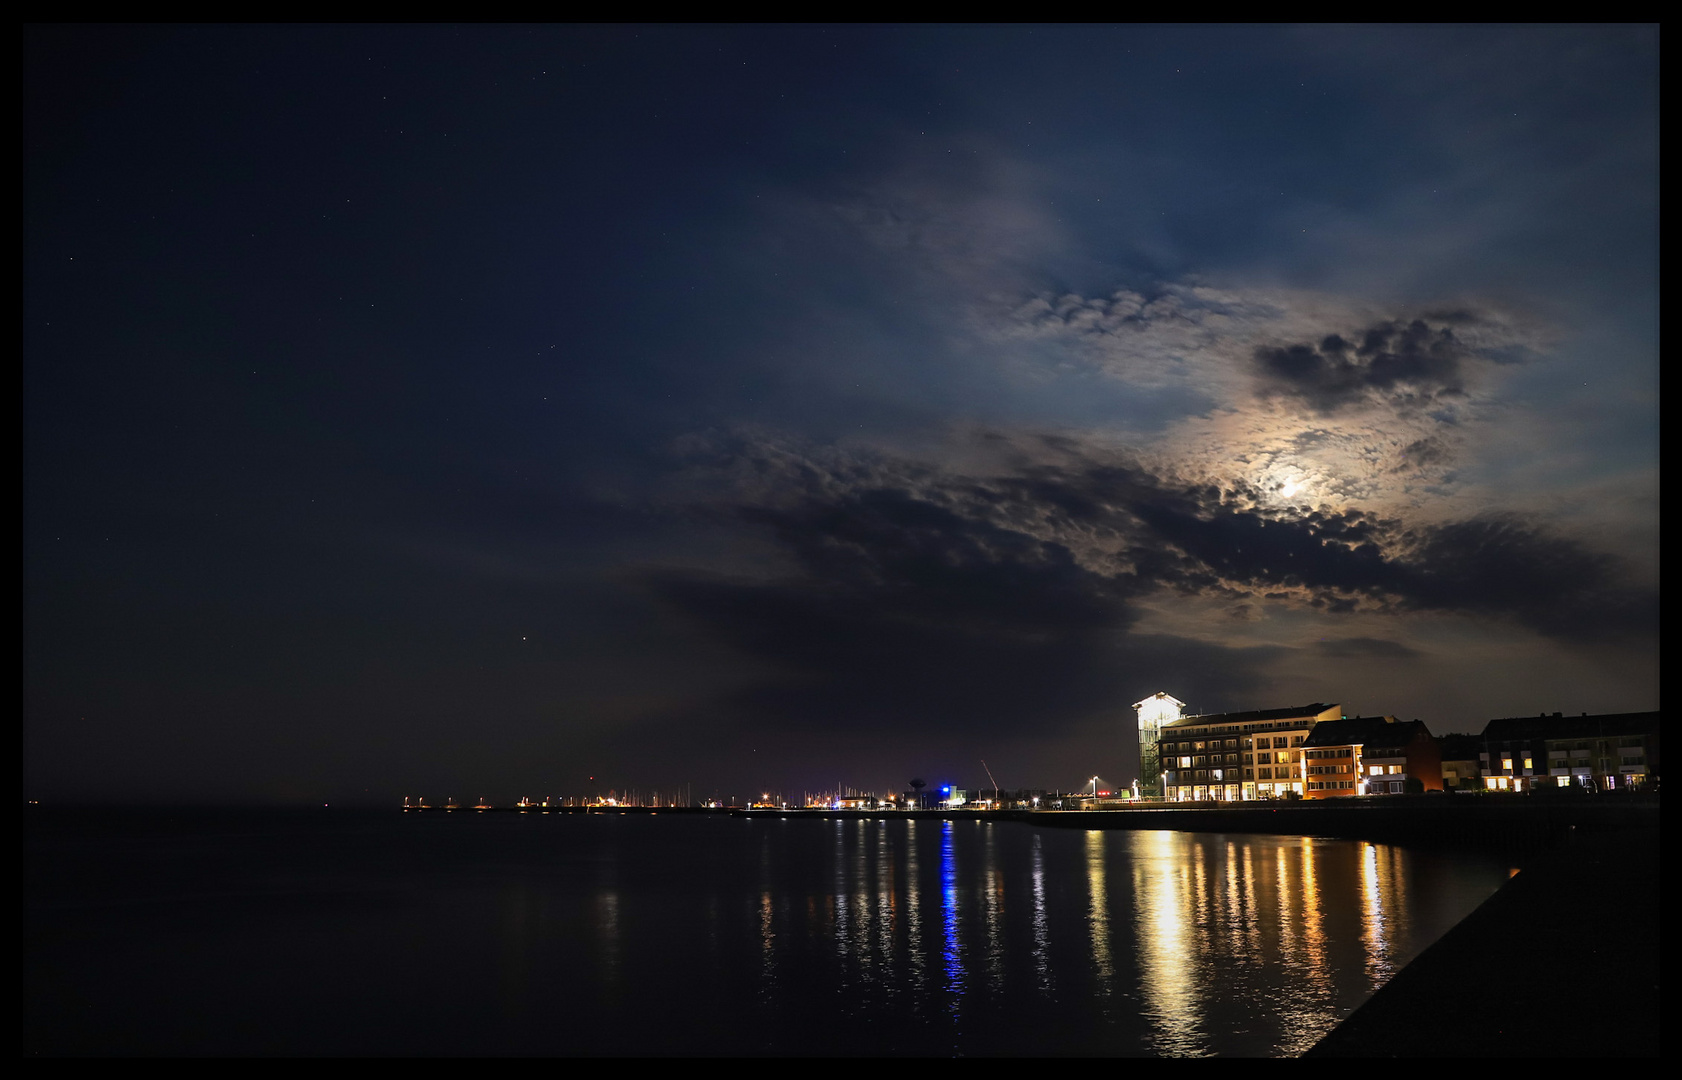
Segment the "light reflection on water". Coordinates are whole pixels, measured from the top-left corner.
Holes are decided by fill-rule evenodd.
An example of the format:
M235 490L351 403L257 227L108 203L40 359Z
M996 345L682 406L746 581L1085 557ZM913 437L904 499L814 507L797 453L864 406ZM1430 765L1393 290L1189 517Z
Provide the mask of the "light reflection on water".
M1032 966L1035 973L1035 989L1043 996L1049 996L1051 987L1050 972L1047 907L1043 849L1040 835L1037 831L1031 841L1032 918Z
M983 843L983 914L986 931L986 945L982 966L989 990L995 994L1002 990L1005 970L1003 946L1004 895L999 867L994 823L984 823Z
M1086 847L1086 866L1089 898L1088 931L1091 941L1093 968L1097 981L1096 990L1102 997L1109 994L1114 973L1110 951L1108 910L1109 893L1105 877L1105 854L1104 833L1089 830L1085 833Z
M949 996L948 1010L955 1016L965 988L963 963L959 952L958 929L959 905L958 878L953 845L953 822L949 820L942 823L941 844L941 886L943 939L942 962L946 990Z
M1195 938L1192 868L1183 861L1185 835L1159 831L1135 834L1131 864L1134 888L1134 940L1138 942L1142 968L1139 983L1144 998L1153 1047L1160 1055L1193 1056L1204 1053L1196 989L1200 972L1194 944ZM1094 838L1105 834L1088 832L1089 849Z
M46 960L35 946L31 965L84 972L76 1000L109 1031L147 1032L110 1050L172 1050L171 1024L196 1032L195 1052L438 1053L1103 1054L1157 1056L1290 1056L1306 1050L1410 959L1506 880L1505 863L1476 855L1418 852L1354 841L1165 832L1075 831L990 822L661 818L408 818L371 829L368 850L330 866L315 847L298 845L291 856L340 894L355 887L399 900L331 909L294 888L285 919L266 908L187 920L169 906L63 909ZM236 995L203 989L230 984L225 957L241 956L257 970L291 972L276 987L312 986L308 995L251 987ZM115 992L143 975L167 993L171 1009L146 1017L144 997ZM166 942L167 966L135 942Z

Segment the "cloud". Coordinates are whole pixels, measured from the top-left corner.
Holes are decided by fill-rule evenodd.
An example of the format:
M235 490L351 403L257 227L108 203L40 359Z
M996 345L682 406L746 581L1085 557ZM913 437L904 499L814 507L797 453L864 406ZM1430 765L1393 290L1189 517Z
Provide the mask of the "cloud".
M1452 461L1453 456L1441 437L1424 437L1413 441L1402 448L1397 456L1398 459L1392 468L1392 472L1403 472L1413 470L1423 470L1435 465L1442 465Z
M1536 318L1480 301L1414 313L1389 311L1374 301L1301 289L1229 286L1192 280L1157 282L1147 290L1122 289L1104 297L1040 293L988 309L979 315L1000 339L1062 342L1076 355L1116 378L1142 386L1218 377L1217 393L1229 404L1257 395L1274 396L1282 390L1339 406L1369 397L1376 402L1411 384L1465 390L1474 367L1521 364L1539 357L1552 335Z
M1311 605L1355 598L1383 608L1479 612L1518 619L1548 633L1568 637L1573 619L1601 629L1640 607L1626 591L1620 560L1522 515L1490 513L1444 523L1411 524L1400 518L1350 508L1285 506L1252 485L1199 483L1156 470L1134 456L1069 437L1012 437L991 435L1014 452L997 456L995 473L974 475L880 455L839 455L840 468L811 458L777 464L792 482L758 489L774 502L739 507L743 520L769 527L814 579L899 587L966 619L988 618L1004 625L1103 623L1117 607L1158 588L1293 591ZM746 443L740 449L751 459L760 451ZM1546 613L1573 611L1568 621Z
M1265 494L1246 487L1185 486L1134 466L1080 458L1066 465L1039 466L1029 478L1000 481L1045 507L1081 506L1084 520L1114 522L1134 566L1165 587L1194 591L1259 594L1330 611L1448 611L1509 620L1551 637L1578 642L1637 637L1656 629L1656 593L1633 583L1631 571L1619 559L1517 514L1487 514L1451 522L1410 526L1399 519L1355 510L1279 508Z
M1404 598L1416 607L1470 611L1512 618L1552 637L1585 643L1601 640L1621 641L1658 632L1657 591L1634 584L1619 559L1515 515L1492 515L1425 528L1406 536L1401 544L1410 573Z
M1432 328L1421 318L1404 324L1392 320L1366 328L1353 341L1333 332L1317 343L1257 347L1254 355L1265 393L1295 397L1324 415L1348 406L1378 397L1395 407L1419 407L1464 394L1463 367L1470 354L1448 326Z
M1351 292L1286 285L1248 273L1158 273L1089 251L1091 219L1037 166L997 146L934 160L908 150L905 165L826 200L819 208L829 231L811 231L830 264L854 265L892 315L891 332L841 358L832 348L846 333L815 334L797 353L814 358L816 382L844 370L846 401L862 396L893 404L861 419L874 429L926 427L931 417L964 417L1019 431L1068 430L1130 448L1155 471L1224 485L1242 481L1301 505L1333 504L1386 513L1429 511L1444 519L1465 515L1467 505L1535 506L1536 484L1493 492L1471 490L1486 474L1492 437L1513 430L1542 456L1558 453L1525 431L1526 409L1510 393L1556 357L1560 329L1504 292L1481 293L1462 283L1446 293ZM1106 280L1128 283L1108 290L1090 286Z
M1553 333L1533 317L1472 300L1408 314L1368 301L1305 290L1220 287L1198 282L1162 282L1149 291L1123 290L1106 297L1039 295L977 315L1000 349L1019 353L1027 381L1099 374L1135 400L1159 403L1143 426L1122 412L1122 427L1110 427L1111 442L1135 448L1155 469L1222 484L1243 482L1301 505L1327 502L1391 512L1437 502L1463 485L1465 453L1489 421L1513 419L1500 391L1515 370L1543 356Z
M751 438L713 447L715 465L739 479L732 493L702 511L711 521L724 514L772 539L787 558L786 566L755 578L662 570L650 578L656 596L777 674L709 705L761 723L940 730L1006 730L1063 728L1130 698L1140 680L1170 670L1189 676L1203 665L1222 674L1201 684L1235 693L1259 683L1268 650L1229 651L1213 644L1129 633L1139 611L1132 601L1161 587L1151 551L1105 550L1122 528L1113 510L1072 485L1038 482L1033 476L970 477L916 462L865 453L801 453Z
M651 578L659 598L777 674L731 696L729 705L744 716L820 723L841 721L940 728L1070 724L1128 694L1175 650L1230 669L1224 681L1234 688L1260 685L1266 658L1261 652L1175 638L1173 650L1143 630L1144 602L1175 593L1226 598L1230 609L1283 605L1330 616L1359 611L1398 618L1421 612L1449 612L1502 621L1568 642L1613 641L1652 632L1657 596L1623 584L1618 560L1517 516L1485 517L1421 527L1356 510L1281 511L1252 489L1185 483L1129 457L1067 437L1013 438L993 433L996 471L978 474L868 452L800 452L746 437L717 448L719 465L752 483L720 486L704 513L725 516L770 539L787 561L756 576L661 571ZM1313 646L1325 656L1393 660L1416 655L1393 640L1350 636Z

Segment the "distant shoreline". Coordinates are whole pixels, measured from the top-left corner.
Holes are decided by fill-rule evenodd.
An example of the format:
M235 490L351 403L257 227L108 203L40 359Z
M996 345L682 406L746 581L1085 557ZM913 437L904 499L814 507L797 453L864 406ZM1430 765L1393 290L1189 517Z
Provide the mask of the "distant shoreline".
M552 806L406 807L404 814L499 814L617 816L704 816L754 820L903 820L1012 821L1039 827L1111 830L1164 830L1320 837L1415 845L1495 847L1512 851L1548 850L1572 834L1620 833L1658 827L1660 804L1658 795L1557 798L1527 796L1415 797L1303 802L1173 804L1142 804L1097 810L994 810L972 809L879 810L799 808L752 809L740 808L597 806Z

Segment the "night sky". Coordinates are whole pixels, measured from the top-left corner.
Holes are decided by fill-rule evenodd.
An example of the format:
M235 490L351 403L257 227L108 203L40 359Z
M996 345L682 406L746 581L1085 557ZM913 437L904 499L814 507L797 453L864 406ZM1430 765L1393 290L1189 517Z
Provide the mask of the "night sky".
M1658 35L1656 27L27 28L24 35L23 576L25 792L38 800L348 802L586 793L591 787L727 794L952 782L1072 788L1096 772L1120 783L1134 700L1163 689L1204 713L1325 701L1465 732L1498 715L1658 708Z

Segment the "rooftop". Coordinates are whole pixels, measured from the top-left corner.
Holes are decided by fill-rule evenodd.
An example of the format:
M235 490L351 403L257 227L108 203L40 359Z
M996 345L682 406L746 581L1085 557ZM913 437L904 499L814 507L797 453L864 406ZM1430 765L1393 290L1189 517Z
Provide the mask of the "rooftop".
M1659 711L1645 712L1568 716L1559 714L1491 719L1485 726L1483 737L1487 739L1568 738L1583 738L1654 734L1659 730Z
M1163 730L1212 724L1226 725L1240 723L1267 722L1296 719L1311 721L1319 720L1320 714L1339 709L1336 704L1314 703L1303 706L1251 711L1187 716L1163 726Z
M1304 742L1304 748L1329 746L1360 745L1369 749L1404 746L1413 740L1421 730L1429 737L1429 731L1421 721L1397 721L1392 717L1358 717L1322 722L1316 726Z

